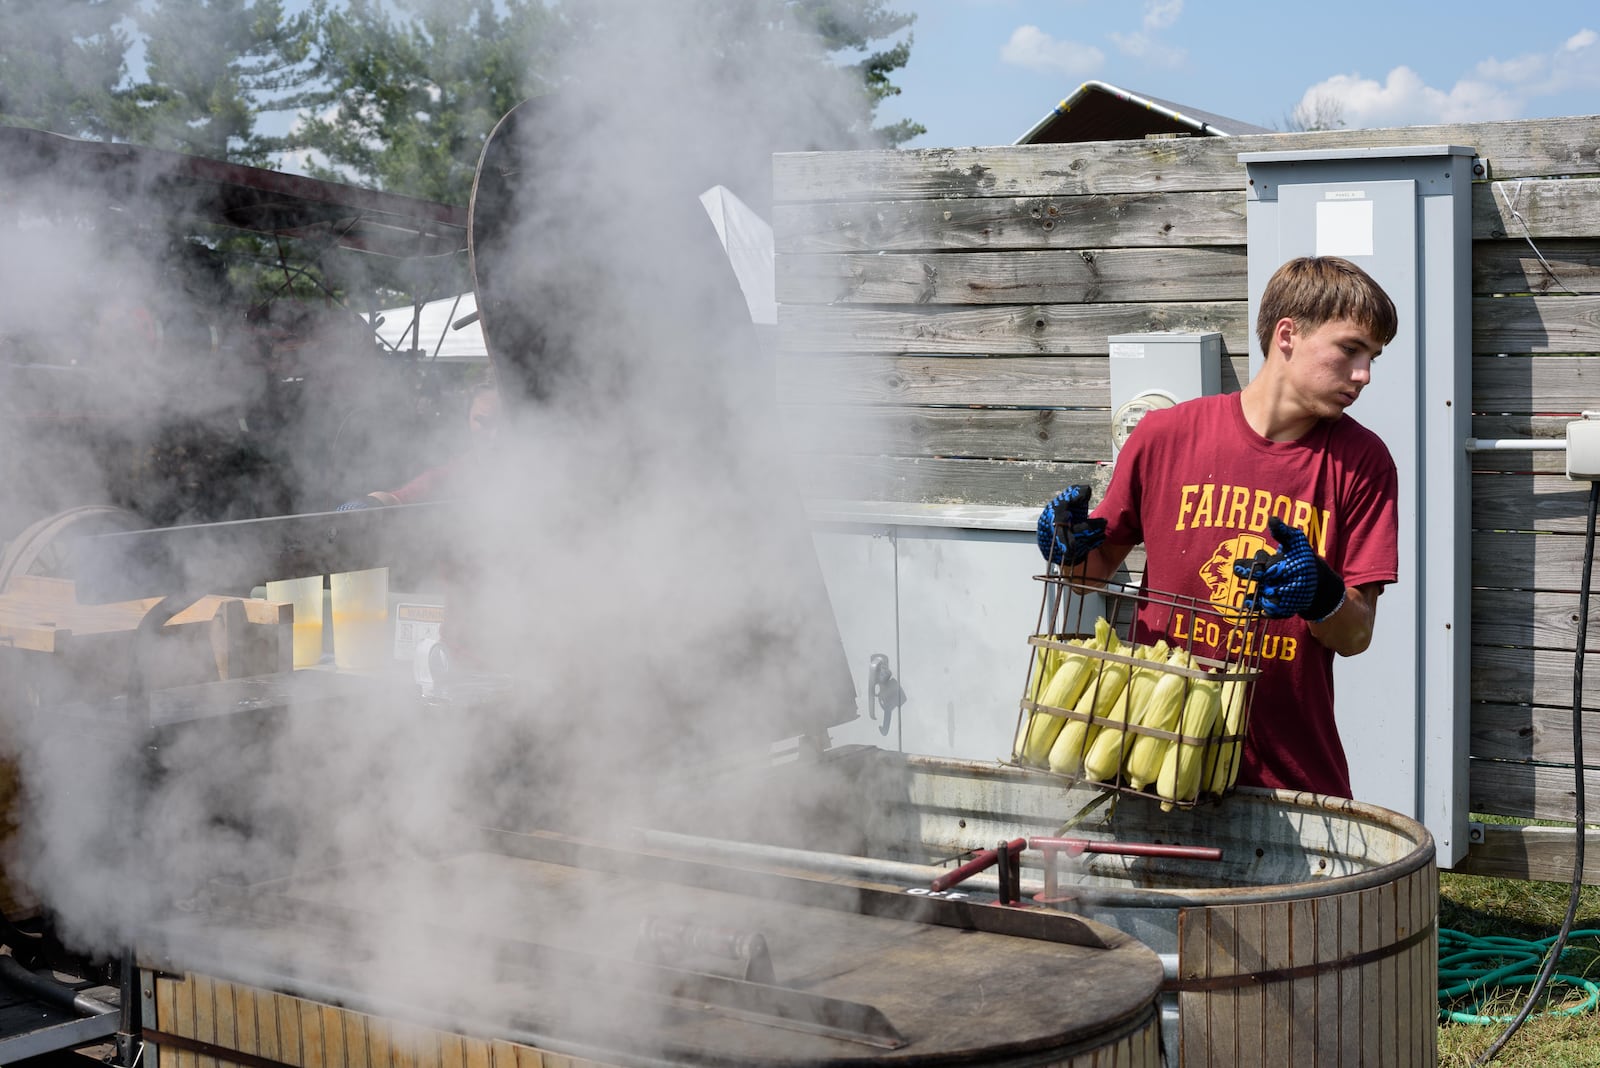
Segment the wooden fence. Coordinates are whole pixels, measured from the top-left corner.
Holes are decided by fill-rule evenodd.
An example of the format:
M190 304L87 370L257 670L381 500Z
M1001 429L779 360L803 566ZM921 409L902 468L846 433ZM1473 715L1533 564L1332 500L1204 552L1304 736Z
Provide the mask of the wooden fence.
M1376 130L943 150L788 154L774 160L780 398L809 499L1037 506L1062 486L1087 480L1103 488L1111 455L1107 335L1147 331L1220 331L1224 340L1223 389L1238 389L1247 376L1245 170L1238 153L1267 150L1453 144L1475 147L1488 169L1472 190L1473 436L1562 438L1566 423L1587 408L1600 409L1600 117ZM1470 807L1476 813L1561 820L1573 818L1572 671L1588 486L1566 481L1560 452L1474 453L1472 461L1472 622ZM1457 870L1564 880L1570 875L1572 832L1491 828ZM1583 685L1585 763L1600 760L1600 660ZM1586 879L1600 882L1600 838L1593 839ZM1600 800L1600 772L1589 771L1585 790ZM1588 650L1600 652L1600 627Z

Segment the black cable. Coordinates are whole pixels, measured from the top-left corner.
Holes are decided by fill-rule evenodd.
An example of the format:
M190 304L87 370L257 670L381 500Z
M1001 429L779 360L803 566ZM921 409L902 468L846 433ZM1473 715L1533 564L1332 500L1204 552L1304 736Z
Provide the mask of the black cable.
M1475 1066L1486 1065L1494 1058L1529 1016L1535 1003L1542 994L1564 951L1575 919L1583 883L1586 828L1584 772L1581 713L1582 703L1583 664L1587 638L1588 608L1596 534L1596 518L1600 508L1600 482L1591 482L1587 519L1584 557L1579 596L1579 613L1573 674L1572 730L1575 780L1574 803L1575 846L1574 869L1565 917L1523 1006L1492 1045L1474 1062Z

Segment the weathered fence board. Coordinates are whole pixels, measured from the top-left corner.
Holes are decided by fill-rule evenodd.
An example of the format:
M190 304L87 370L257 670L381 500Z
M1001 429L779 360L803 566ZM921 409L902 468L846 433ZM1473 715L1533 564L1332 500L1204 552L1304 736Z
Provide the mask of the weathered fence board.
M780 306L780 350L786 352L876 353L1107 354L1109 335L1152 331L1221 332L1227 352L1246 352L1246 305L1242 302L1216 302L1075 305L1065 304L1032 304L1023 306L896 308Z
M1472 303L1472 350L1476 353L1588 353L1600 351L1600 296L1514 296L1475 298Z
M1099 303L1243 299L1246 289L1246 263L1242 248L1210 249L1098 249L1090 248L1005 253L993 252L899 254L796 255L778 259L777 298L788 304L901 304L918 305L1051 303Z
M1099 405L1109 404L1106 371L1101 357L980 357L919 355L913 356L780 356L777 365L778 392L790 404L904 404L949 405L954 404L1044 406L1062 405L1070 399L1081 404L1088 395L1100 393Z
M1082 404L1085 392L1104 392L1102 403L1109 403L1109 374L1103 356L974 356L933 354L787 355L777 361L778 389L785 402L819 404L998 404L1024 406ZM1491 404L1498 414L1475 416L1473 430L1477 437L1564 437L1566 424L1585 408L1600 405L1600 355L1476 356L1473 360L1473 407L1482 413ZM1223 362L1223 390L1239 389L1247 377L1247 358L1240 353ZM1380 361L1372 389L1381 389L1384 366ZM1518 419L1512 413L1569 413Z
M1531 293L1546 294L1565 292L1582 294L1600 292L1600 244L1591 238L1540 239L1537 251L1517 234L1516 239L1503 241L1477 240L1473 248L1473 292L1482 295Z
M1010 409L987 407L862 407L786 406L781 412L792 446L801 451L837 451L865 454L893 451L896 455L976 459L1071 460L1090 462L1110 452L1111 444L1109 419L1105 409Z
M1477 530L1472 537L1472 584L1476 587L1493 587L1511 589L1538 589L1577 593L1583 559L1584 537L1572 534L1542 534Z
M787 403L876 405L897 404L944 405L1006 405L1024 407L1109 407L1109 379L1104 356L1045 356L999 357L918 354L903 356L842 356L782 357L777 364L778 390ZM1223 390L1238 389L1248 372L1244 356L1222 363Z
M842 306L782 305L779 314L781 351L791 352L1058 354L1105 354L1108 335L1156 331L1222 332L1224 349L1231 354L1248 352L1247 308L1243 300L1109 304L1034 304L979 306ZM1473 302L1473 352L1478 353L1600 353L1600 296L1564 296L1476 298Z
M1495 703L1571 707L1573 687L1573 652L1569 650L1540 650L1474 644L1470 671L1471 696L1474 700ZM1600 671L1589 670L1584 673L1582 704L1584 708L1600 709Z
M1600 179L1570 178L1487 182L1473 187L1473 238L1559 238L1600 232Z
M1201 246L1243 246L1247 240L1246 205L1241 170L1234 189L1216 192L1175 182L1165 190L1139 193L962 198L958 199L780 204L774 208L777 251L787 254L826 253L887 254L971 250L1004 251L1104 248L1174 249ZM1600 179L1567 178L1480 182L1472 186L1471 235L1477 241L1561 240L1600 232ZM1545 291L1547 286L1492 290L1487 292Z
M1102 462L1084 463L928 458L893 456L855 456L835 455L798 455L795 465L802 494L810 499L867 500L984 505L1042 505L1064 486L1085 483L1093 485L1098 498L1109 481L1110 466Z
M776 205L773 216L779 253L899 253L950 250L1070 250L1074 248L1169 248L1242 245L1245 237L1245 200L1240 188L1225 191L1173 192L1071 196L1011 197Z
M1244 167L1237 159L1241 152L1452 144L1474 147L1489 163L1489 176L1498 179L1600 174L1600 119L1582 116L1540 120L1438 125L1378 130L1347 130L1229 137L847 153L786 153L775 171L775 201L899 199L921 197L1055 196L1079 194L1243 189Z
M1471 510L1473 528L1478 530L1507 531L1513 530L1582 533L1586 527L1588 484L1567 480L1564 476L1503 473L1474 473L1471 478L1472 491Z
M1469 785L1469 805L1472 811L1513 817L1571 821L1575 816L1573 768L1475 759L1470 762ZM1600 771L1589 769L1583 775L1587 796L1600 796Z
M1470 750L1472 756L1488 759L1572 764L1574 757L1572 738L1572 717L1569 700L1567 707L1555 708L1486 704L1473 705ZM1586 710L1582 714L1582 736L1586 763L1600 754L1600 710Z
M1577 593L1559 593L1513 589L1476 589L1472 599L1472 631L1475 644L1510 645L1569 650L1575 648L1579 615ZM1585 644L1591 652L1600 652L1600 625L1589 631ZM1600 599L1593 606L1600 609Z
M1571 829L1545 826L1519 826L1486 824L1483 828L1483 842L1475 845L1463 860L1453 870L1465 874L1509 878L1519 878L1566 883L1571 879L1575 854L1575 837ZM1591 885L1600 884L1600 832L1591 832L1586 836L1584 882Z
M1600 404L1600 355L1474 356L1472 371L1473 408L1477 412L1512 413L1577 413ZM1551 428L1555 437L1563 436L1568 416L1557 420Z

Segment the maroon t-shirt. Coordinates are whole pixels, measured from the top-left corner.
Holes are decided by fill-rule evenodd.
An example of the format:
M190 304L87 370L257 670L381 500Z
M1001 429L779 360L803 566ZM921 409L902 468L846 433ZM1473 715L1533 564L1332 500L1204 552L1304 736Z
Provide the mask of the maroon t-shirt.
M1238 393L1201 398L1144 416L1119 453L1107 495L1093 514L1106 519L1108 542L1146 545L1145 588L1227 605L1236 604L1244 592L1231 564L1277 547L1266 527L1271 514L1307 532L1313 547L1350 586L1397 579L1396 467L1381 439L1348 416L1320 422L1300 440L1278 443L1259 436L1245 421ZM1304 619L1268 620L1239 781L1243 784L1314 791L1344 797L1350 796L1348 766L1334 718L1332 653L1312 636ZM1162 632L1182 631L1186 646L1191 627L1166 608L1145 607L1136 640L1150 642ZM1194 641L1195 653L1228 660L1227 651Z

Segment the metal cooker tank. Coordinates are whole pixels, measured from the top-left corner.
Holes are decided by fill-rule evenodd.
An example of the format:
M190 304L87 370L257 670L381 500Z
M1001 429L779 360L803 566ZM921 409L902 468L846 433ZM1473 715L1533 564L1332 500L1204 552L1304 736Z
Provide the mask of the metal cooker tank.
M145 1051L162 1068L199 1057L251 1066L438 1065L966 1065L1154 1068L1161 1063L1157 995L1161 965L1138 941L1091 921L1063 918L1042 926L1033 913L909 895L894 887L805 873L754 871L644 848L624 848L552 834L490 832L466 848L425 862L396 860L239 886L215 885L183 913L150 928L140 941ZM382 907L385 886L422 879L486 881L513 891L515 909L441 916L407 925L379 967L363 931L394 920Z

